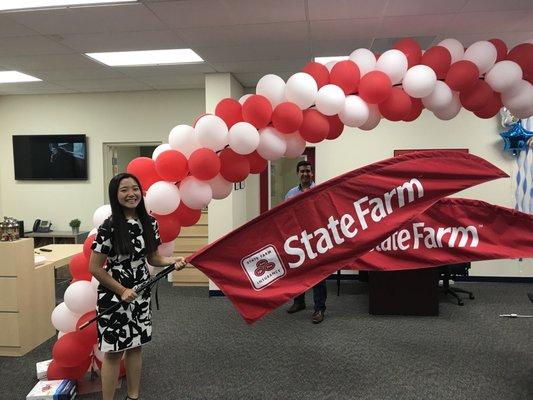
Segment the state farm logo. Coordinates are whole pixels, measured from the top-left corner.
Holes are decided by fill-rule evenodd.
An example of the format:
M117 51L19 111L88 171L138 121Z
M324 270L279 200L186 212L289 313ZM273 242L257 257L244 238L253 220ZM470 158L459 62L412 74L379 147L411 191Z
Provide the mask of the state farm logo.
M252 285L255 290L260 290L274 282L285 275L286 271L278 254L274 246L273 245L269 245L249 255L241 260L241 264Z

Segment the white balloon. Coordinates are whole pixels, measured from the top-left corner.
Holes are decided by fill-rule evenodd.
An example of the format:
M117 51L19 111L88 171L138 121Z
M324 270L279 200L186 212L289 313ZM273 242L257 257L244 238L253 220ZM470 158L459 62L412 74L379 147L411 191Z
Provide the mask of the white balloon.
M97 290L100 283L99 282L95 277L92 277L91 282L91 283L95 290Z
M501 97L503 105L510 109L518 112L518 114L523 115L525 111L529 109L533 103L533 86L527 81L521 80L518 84L508 91L504 92ZM520 118L525 118L521 116Z
M463 59L464 52L464 48L462 44L457 40L452 38L448 38L438 43L438 46L441 46L446 48L450 52L451 58L451 64L452 64Z
M285 134L284 136L286 143L286 148L284 156L288 158L294 158L302 155L305 150L306 146L306 141L302 137L299 132L293 132L295 133Z
M331 71L335 65L338 61L333 60L328 62L325 65L328 70L328 72L332 72Z
M317 83L311 75L303 72L298 72L290 77L286 84L285 91L285 96L288 101L296 104L301 109L306 109L313 105L318 91Z
M322 87L318 90L315 102L317 110L323 114L329 116L335 115L339 113L342 108L343 110L345 99L345 95L342 89L336 85L331 84L327 84Z
M369 116L369 111L368 104L358 96L354 95L346 96L345 103L343 109L339 113L339 119L346 125L352 127L358 127L364 124L367 120Z
M101 206L97 208L93 215L93 224L94 228L98 229L101 224L112 214L111 208L112 207L108 204Z
M521 67L515 62L508 60L504 60L495 64L485 76L485 80L493 90L501 93L506 91L517 85L522 78L523 74Z
M367 120L363 125L359 126L359 129L367 131L374 129L380 123L381 119L381 115L379 111L378 105L374 104L370 104L368 105L369 111L369 116Z
M82 315L90 311L94 311L96 307L97 293L90 281L81 280L71 283L64 293L64 302L66 305L73 313Z
M403 79L402 84L404 91L410 96L416 98L422 98L430 95L435 88L437 77L433 69L425 65L416 65L409 69L406 73Z
M172 129L169 135L169 145L174 149L182 153L188 158L192 152L196 150L201 147L197 139L196 134L194 128L188 125L178 125Z
M152 158L155 161L159 155L160 154L165 151L170 150L173 148L169 145L171 144L162 144L158 146L157 146L155 150L153 151Z
M260 129L260 141L259 145L257 149L258 154L263 158L267 160L273 161L278 159L282 157L285 153L287 144L284 137L285 135L281 133L274 128L270 126Z
M197 135L198 141L202 147L206 147L214 151L222 150L228 143L228 128L224 121L219 117L215 115L204 115L196 122L195 128Z
M267 98L270 102L273 108L282 103L286 101L285 96L285 84L284 80L280 77L273 74L269 74L262 77L258 82L256 86L256 94L261 95Z
M95 235L97 233L97 229L96 228L92 228L88 235L88 236Z
M179 188L181 195L181 199L186 206L192 209L201 209L205 207L211 200L213 195L211 187L208 182L201 181L192 176L190 176L181 181Z
M408 68L408 62L406 57L404 53L397 49L393 49L385 52L380 56L376 63L375 69L383 72L389 76L393 85L401 82Z
M170 241L172 242L167 242L163 243L158 246L158 253L163 256L167 257L171 257L173 254L175 246L175 241Z
M54 327L59 331L66 332L64 333L72 332L76 330L76 324L78 320L81 316L81 314L77 314L71 311L64 302L63 302L55 307L51 315L51 320Z
M441 81L437 81L435 88L429 96L422 98L422 102L425 107L430 110L434 111L445 108L449 105L452 100L453 96L451 90L447 84Z
M171 213L177 209L180 203L180 191L172 182L160 181L153 184L147 191L145 199L146 207L157 214L162 215L166 215Z
M374 54L369 50L365 48L360 48L355 50L350 54L349 59L356 63L359 69L361 77L367 73L375 69L376 62L376 58Z
M455 117L460 111L462 107L460 102L459 93L455 92L452 97L452 101L449 104L442 108L433 111L434 115L438 118L442 120L449 120Z
M259 144L260 137L257 129L251 124L247 122L238 122L230 128L228 135L228 139L230 148L234 150L237 154L245 155L249 154L256 150Z
M211 187L213 199L223 199L229 196L233 188L233 183L226 180L219 174L214 178L208 181Z
M242 106L246 100L254 94L246 94L242 96L241 96L239 100L239 102Z
M487 41L478 41L469 46L464 53L463 59L473 62L478 68L481 75L485 73L490 70L496 61L497 57L497 51L495 46L491 42Z
M66 334L66 332L58 331L57 337L57 341L58 340Z

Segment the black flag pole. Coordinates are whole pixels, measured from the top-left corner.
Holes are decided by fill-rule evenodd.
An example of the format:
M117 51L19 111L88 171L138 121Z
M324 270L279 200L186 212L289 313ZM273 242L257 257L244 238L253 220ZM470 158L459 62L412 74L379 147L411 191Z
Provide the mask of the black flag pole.
M162 278L165 277L175 270L175 263L167 266L161 271L149 279L133 288L134 291L139 295L143 291L148 288L152 286ZM128 302L121 301L102 311L90 320L82 324L79 328L81 330L85 328L95 321L103 316L111 313L119 309L123 304Z

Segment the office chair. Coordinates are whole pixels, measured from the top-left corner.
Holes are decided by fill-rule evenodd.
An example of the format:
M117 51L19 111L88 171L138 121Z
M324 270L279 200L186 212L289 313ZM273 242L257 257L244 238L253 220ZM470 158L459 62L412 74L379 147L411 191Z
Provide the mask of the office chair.
M457 293L465 293L469 295L469 299L474 299L474 295L472 292L459 288L455 287L451 288L449 284L450 280L454 280L458 277L464 276L468 276L469 270L472 265L468 262L469 263L453 264L439 266L439 275L443 282L443 285L439 287L442 288L445 294L450 294L457 299L458 305L462 306L465 305Z

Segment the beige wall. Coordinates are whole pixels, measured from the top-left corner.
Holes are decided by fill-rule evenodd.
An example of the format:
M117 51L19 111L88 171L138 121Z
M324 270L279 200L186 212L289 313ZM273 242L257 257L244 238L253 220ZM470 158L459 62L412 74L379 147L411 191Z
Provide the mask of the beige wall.
M82 222L81 229L92 228L92 214L104 201L103 165L103 142L150 142L157 141L168 142L168 134L173 126L185 123L189 124L205 110L204 90L176 90L174 91L107 93L93 94L41 95L0 96L0 215L10 215L23 220L29 228L35 218L52 219L56 230L68 229L68 221L78 217ZM88 135L88 153L89 179L85 181L66 181L46 182L14 180L12 141L12 134L53 134L57 133L78 133Z

